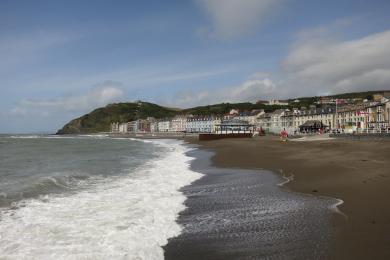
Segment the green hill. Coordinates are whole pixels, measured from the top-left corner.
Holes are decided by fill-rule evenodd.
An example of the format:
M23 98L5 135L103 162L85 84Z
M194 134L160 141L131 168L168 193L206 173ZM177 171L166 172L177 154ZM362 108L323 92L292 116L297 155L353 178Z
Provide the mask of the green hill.
M223 103L211 105L204 106L200 106L192 108L182 110L182 113L197 115L222 115L227 113L232 109L237 109L241 111L250 111L254 109L263 109L267 112L273 111L280 108L286 108L286 106L272 105L256 104L248 102L243 102L245 103Z
M89 113L73 120L68 123L61 129L56 134L82 134L89 133L106 132L110 130L110 123L115 122L126 122L149 117L161 118L166 117L172 117L179 112L178 110L164 107L155 104L144 102L140 102L136 103L122 103L110 104L104 107L96 109Z

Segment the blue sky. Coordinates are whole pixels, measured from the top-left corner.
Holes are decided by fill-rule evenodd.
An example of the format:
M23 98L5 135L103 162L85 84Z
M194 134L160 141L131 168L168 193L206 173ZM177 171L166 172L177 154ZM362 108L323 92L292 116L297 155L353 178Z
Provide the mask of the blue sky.
M390 89L390 1L334 0L213 0L161 1L7 1L1 0L0 8L0 132L53 132L71 119L108 103L123 101L144 100L175 107L185 107L222 102L254 101L260 99L295 97L364 90Z

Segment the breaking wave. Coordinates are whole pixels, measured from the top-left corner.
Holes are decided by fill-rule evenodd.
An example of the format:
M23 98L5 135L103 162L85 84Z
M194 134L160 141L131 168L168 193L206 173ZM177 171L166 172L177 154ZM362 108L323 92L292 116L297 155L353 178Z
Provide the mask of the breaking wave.
M102 178L79 175L59 178L46 179L37 184L49 189L53 186L71 190L74 185L85 185L89 187L73 193L43 195L38 198L24 199L16 203L14 208L4 208L0 210L0 255L6 259L67 259L163 259L163 251L162 246L167 243L168 238L178 235L181 231L181 227L176 222L177 214L185 208L184 203L186 197L178 190L182 187L201 177L201 174L190 170L189 163L193 159L185 154L189 149L177 141L170 140L146 141L166 148L159 158L147 161L127 175L111 176Z

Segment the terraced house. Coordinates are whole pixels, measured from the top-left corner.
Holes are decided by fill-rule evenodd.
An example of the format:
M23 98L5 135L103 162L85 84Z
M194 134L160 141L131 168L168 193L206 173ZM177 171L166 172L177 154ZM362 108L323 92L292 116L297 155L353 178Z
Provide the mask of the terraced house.
M172 118L171 123L170 131L173 132L185 132L187 129L187 120L189 117L193 117L191 115L187 116L188 115L179 115Z
M355 105L349 105L338 108L337 113L337 128L342 129L346 131L352 131L369 130L380 131L389 129L390 113L390 104L389 100L385 98L380 102L368 102Z
M318 121L325 125L330 129L332 129L335 125L335 107L324 107L322 108L314 108L307 110L298 110L293 113L292 117L293 127L296 128L308 121Z
M168 119L161 119L163 120L159 120L157 126L158 124L158 132L169 132L171 125L171 121Z
M250 124L255 125L256 123L257 118L261 116L261 115L265 113L264 110L265 109L257 109L255 110L244 112L239 113L235 116L234 117L235 119L247 121Z
M271 113L265 113L256 118L255 124L256 129L262 129L266 131L269 131L271 122Z
M214 127L215 122L215 118L214 117L200 116L195 116L193 117L189 117L187 118L186 131L190 133L210 133L214 131L215 125Z

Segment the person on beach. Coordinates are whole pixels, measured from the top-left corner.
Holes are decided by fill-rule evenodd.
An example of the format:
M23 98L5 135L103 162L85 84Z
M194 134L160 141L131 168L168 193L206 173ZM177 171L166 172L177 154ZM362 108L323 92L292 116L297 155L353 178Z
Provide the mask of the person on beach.
M286 140L287 142L288 134L288 133L285 129L285 128L281 131L280 136L281 141L285 142Z

